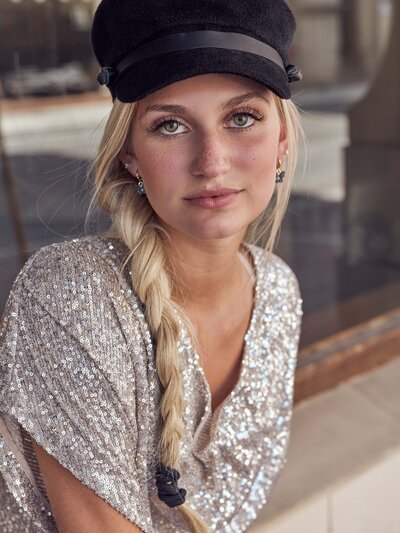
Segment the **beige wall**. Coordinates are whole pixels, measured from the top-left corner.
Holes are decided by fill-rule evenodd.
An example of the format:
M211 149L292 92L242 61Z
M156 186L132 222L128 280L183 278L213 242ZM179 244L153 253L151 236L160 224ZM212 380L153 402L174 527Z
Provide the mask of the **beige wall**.
M357 81L357 79L365 79L372 76L375 70L386 44L390 26L391 0L286 0L294 12L298 22L298 28L291 52L292 60L302 66L307 84L314 85L320 85L336 83L346 80Z
M297 62L301 65L304 72L304 78L310 82L317 84L327 83L337 78L340 67L340 18L338 10L339 0L292 0L291 3L298 20L298 29L293 51Z
M371 74L373 73L386 44L390 26L391 4L390 0L357 0L356 5L357 11L356 24L357 22L358 46L359 55L362 59L364 67L367 73Z

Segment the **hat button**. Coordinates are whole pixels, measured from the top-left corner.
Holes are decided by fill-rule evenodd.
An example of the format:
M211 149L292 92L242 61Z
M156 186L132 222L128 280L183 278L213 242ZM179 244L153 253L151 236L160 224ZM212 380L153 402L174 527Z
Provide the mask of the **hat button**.
M291 65L286 66L285 70L287 74L289 82L291 83L292 82L299 81L301 80L303 76L301 70L298 66L289 64Z
M113 79L117 74L117 72L114 68L110 67L103 67L101 71L99 73L97 77L97 81L102 85L108 85Z

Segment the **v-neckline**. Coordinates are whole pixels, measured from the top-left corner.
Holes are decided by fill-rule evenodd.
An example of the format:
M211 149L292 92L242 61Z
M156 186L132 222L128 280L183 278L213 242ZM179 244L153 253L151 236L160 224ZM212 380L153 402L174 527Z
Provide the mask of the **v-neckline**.
M214 425L220 413L225 406L230 403L240 387L243 380L243 375L246 370L249 354L249 342L255 327L255 323L257 315L257 311L260 304L259 299L260 287L259 257L255 252L251 244L243 243L243 245L250 254L253 264L255 280L254 289L254 303L248 327L243 337L243 350L239 375L238 379L231 391L219 405L212 412L212 396L210 386L207 380L202 366L200 362L200 356L194 348L192 340L185 329L184 334L189 349L194 358L196 367L202 378L207 397L206 404L206 412L204 416L208 415L211 420L210 424ZM202 426L203 419L198 427Z

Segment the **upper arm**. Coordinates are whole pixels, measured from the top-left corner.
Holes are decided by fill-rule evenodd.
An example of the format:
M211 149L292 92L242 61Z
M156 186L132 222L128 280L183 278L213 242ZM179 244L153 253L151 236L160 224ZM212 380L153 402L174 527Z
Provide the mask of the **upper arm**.
M88 265L83 259L67 261L58 255L54 258L51 251L41 254L18 279L9 298L0 335L0 413L5 417L9 437L1 452L6 454L16 447L20 468L17 476L6 462L0 467L9 494L21 495L23 486L30 487L22 495L31 499L35 510L38 505L41 489L37 485L19 429L23 428L39 445L38 460L54 511L54 517L59 520L88 520L88 525L72 526L63 523L63 533L136 531L134 524L147 532L153 531L149 494L150 488L146 459L148 440L139 436L139 429L146 430L147 405L137 403L137 371L145 355L145 347L139 338L139 325L132 319L130 326L132 333L128 340L118 313L125 313L127 305L111 298L113 294L121 295L119 286L114 283L113 272ZM48 502L43 499L38 512L44 524L54 519L47 512ZM122 522L131 529L112 525L108 530L106 516ZM140 380L141 393L146 394L146 383ZM96 522L91 527L90 520L100 520L102 530Z
M55 519L60 533L74 533L78 531L82 533L122 533L142 533L141 529L127 519L94 492L78 480L70 471L65 468L32 439L32 442Z

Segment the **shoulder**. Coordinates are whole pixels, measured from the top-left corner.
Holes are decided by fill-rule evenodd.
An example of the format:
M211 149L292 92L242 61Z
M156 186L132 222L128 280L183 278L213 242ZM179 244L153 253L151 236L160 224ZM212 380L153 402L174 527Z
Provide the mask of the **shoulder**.
M260 277L269 279L264 280L277 285L292 285L293 289L298 293L300 293L299 281L294 271L284 259L272 252L267 252L261 247L254 245L247 245L251 251L254 259L257 272Z
M133 311L127 300L132 296L128 277L122 268L125 250L119 240L107 241L97 236L91 236L46 246L39 249L31 256L19 273L11 290L4 313L4 319L12 311L25 319L33 327L33 317L40 309L55 321L71 330L82 330L82 323L91 328L95 320L107 320L114 323L118 321L117 314L129 314Z
M12 291L24 289L40 300L47 300L64 289L76 286L75 290L83 289L89 282L93 286L100 285L104 286L117 283L121 277L122 267L122 250L114 241L107 241L97 236L89 236L81 238L45 246L37 250L28 260L19 273L14 283Z
M257 289L259 300L267 307L273 306L277 312L287 316L296 316L296 323L301 319L303 312L303 301L300 287L298 279L294 271L286 261L273 252L267 252L260 247L253 245L247 245L252 253L255 264L257 275Z
M27 353L26 346L32 354L36 345L38 360L46 360L51 365L61 352L66 351L77 354L85 352L100 364L107 364L111 348L115 360L126 360L127 343L135 342L141 335L141 311L130 287L122 272L122 257L117 250L119 241L105 241L97 237L87 237L77 240L58 243L43 247L33 254L17 276L6 304L0 326L0 366L10 358L10 346L25 346L21 353ZM54 353L45 354L47 349Z
M295 362L299 344L303 312L303 302L297 277L295 273L285 260L271 252L266 252L261 248L251 245L251 250L255 258L257 275L256 290L260 320L258 323L260 336L266 336L271 343L279 343L274 345L284 347L283 353L288 353ZM294 363L290 368L294 369L296 365Z

